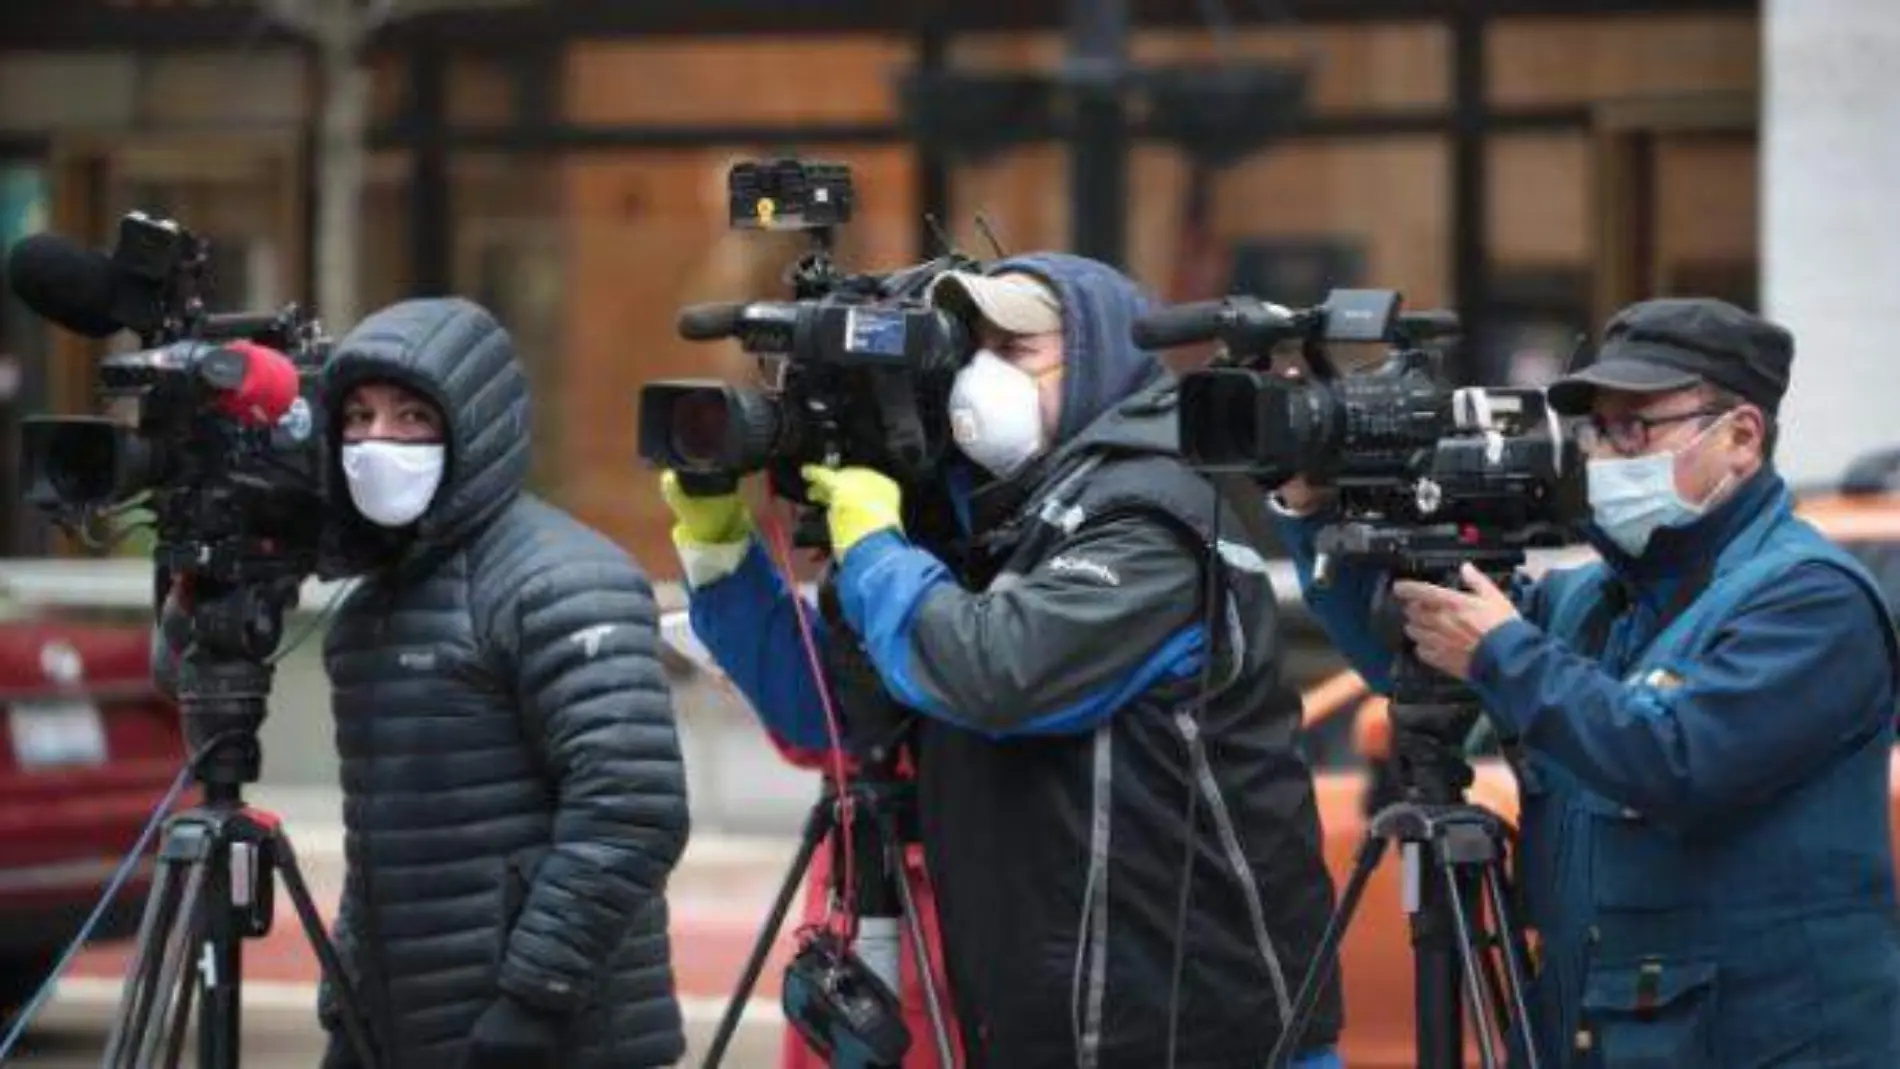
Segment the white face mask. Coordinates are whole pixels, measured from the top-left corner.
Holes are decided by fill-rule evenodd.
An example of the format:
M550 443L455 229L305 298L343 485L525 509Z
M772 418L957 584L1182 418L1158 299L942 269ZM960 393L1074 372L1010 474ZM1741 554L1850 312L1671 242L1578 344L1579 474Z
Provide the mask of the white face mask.
M344 444L341 451L341 463L353 502L364 517L379 525L392 528L406 526L426 512L441 482L446 450L441 443L407 442L375 440Z
M969 458L999 478L1011 477L1046 448L1038 389L1034 377L987 350L980 350L955 379L949 402L949 415L954 441Z
M1595 523L1612 542L1633 557L1640 557L1657 528L1683 526L1703 516L1733 483L1733 474L1725 476L1701 503L1690 503L1682 497L1676 486L1675 469L1678 456L1695 448L1712 429L1721 423L1718 419L1682 449L1632 458L1594 459L1587 462L1588 495Z

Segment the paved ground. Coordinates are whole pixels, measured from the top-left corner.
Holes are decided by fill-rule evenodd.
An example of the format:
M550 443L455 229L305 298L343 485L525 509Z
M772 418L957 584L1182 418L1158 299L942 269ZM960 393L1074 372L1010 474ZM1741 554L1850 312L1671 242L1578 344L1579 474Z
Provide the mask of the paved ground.
M6 1066L36 1069L97 1069L107 1034L111 1002L95 999L89 990L79 997L64 999L49 1010ZM243 1069L310 1069L317 1065L323 1048L322 1036L311 1020L300 993L295 1007L281 1004L285 993L273 990L247 996L248 1009L244 1024ZM721 1064L732 1069L770 1069L777 1064L780 1024L776 1021L751 1020L749 1015ZM717 1020L717 1013L693 1012L688 1027L689 1056L684 1065L701 1065ZM180 1066L192 1066L190 1048Z
M670 893L676 967L689 1027L689 1064L700 1064L796 847L790 839L696 835L676 873ZM322 1037L312 1018L318 967L280 887L276 919L268 937L245 943L245 1069L316 1065ZM74 961L54 1003L41 1015L21 1050L5 1064L52 1069L97 1065L117 1002L129 946L91 948ZM782 1023L777 1006L779 974L786 956L787 939L781 937L744 1015L744 1025L722 1064L737 1067L774 1066ZM321 820L301 819L280 805L318 905L327 918L334 908L342 873L339 831Z

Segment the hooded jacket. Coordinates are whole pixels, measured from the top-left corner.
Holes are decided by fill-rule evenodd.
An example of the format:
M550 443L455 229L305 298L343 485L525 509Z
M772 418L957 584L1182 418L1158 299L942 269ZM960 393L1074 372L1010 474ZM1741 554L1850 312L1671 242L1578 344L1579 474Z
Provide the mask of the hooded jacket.
M409 530L392 533L368 526L342 491L331 494L339 534L331 549L365 573L336 616L325 647L341 765L348 874L335 938L375 1025L383 1065L459 1066L476 1018L503 993L560 1018L565 1036L560 1065L582 1069L673 1064L683 1053L681 1020L673 989L664 888L689 831L685 784L669 692L657 654L656 610L649 583L635 563L610 541L522 490L529 462L529 392L507 334L483 309L463 299L405 301L368 317L340 341L323 375L323 407L335 421L351 388L372 379L397 383L430 398L444 416L447 457L442 483L427 511ZM331 451L331 485L344 486L336 453Z
M1012 480L969 491L951 478L971 539L943 557L891 530L862 539L839 561L835 581L844 616L891 695L914 712L920 832L937 895L953 995L972 1066L1152 1066L1166 1063L1176 919L1184 869L1192 853L1192 903L1185 926L1177 1066L1258 1065L1272 1047L1332 905L1310 773L1297 752L1299 700L1280 680L1273 600L1259 556L1237 538L1240 522L1177 457L1173 379L1128 337L1144 303L1136 287L1112 268L1070 255L1035 255L1000 262L989 269L1033 272L1057 289L1065 317L1063 403L1055 448ZM694 590L690 612L698 635L785 745L826 747L825 722L785 592L755 545L736 573ZM1300 1052L1328 1047L1340 1024L1337 986L1329 984ZM1210 569L1221 579L1210 640L1204 594ZM1199 791L1193 835L1182 832L1190 791Z

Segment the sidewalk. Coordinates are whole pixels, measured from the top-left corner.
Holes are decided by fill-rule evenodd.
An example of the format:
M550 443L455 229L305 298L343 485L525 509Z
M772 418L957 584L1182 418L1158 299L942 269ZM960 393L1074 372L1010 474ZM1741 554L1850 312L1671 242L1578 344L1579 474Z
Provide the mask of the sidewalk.
M681 997L698 1002L723 1002L736 983L796 851L795 839L694 833L668 889L674 964ZM342 831L334 790L253 790L252 802L281 816L326 927L333 917L343 877ZM320 973L280 879L272 928L268 936L244 943L245 979L277 984L314 985ZM67 977L92 982L121 979L132 948L130 943L90 949L75 960ZM780 974L789 952L789 930L798 922L803 894L795 902L753 995L776 1004Z

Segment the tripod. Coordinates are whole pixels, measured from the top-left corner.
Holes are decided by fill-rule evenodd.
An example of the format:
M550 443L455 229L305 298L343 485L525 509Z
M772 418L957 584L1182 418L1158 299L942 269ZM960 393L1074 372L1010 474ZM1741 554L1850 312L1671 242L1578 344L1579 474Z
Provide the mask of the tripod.
M1310 1020L1325 982L1337 967L1339 949L1371 875L1394 840L1401 849L1401 898L1411 930L1415 985L1415 1065L1421 1069L1456 1069L1464 1065L1464 1016L1469 1011L1483 1069L1498 1069L1514 1039L1526 1069L1538 1069L1538 1054L1528 1014L1525 971L1530 955L1524 929L1516 919L1504 863L1510 832L1499 815L1464 800L1474 774L1460 752L1482 709L1465 686L1420 663L1391 621L1390 604L1374 606L1373 616L1399 651L1393 667L1390 711L1398 772L1406 797L1373 815L1338 906L1330 918L1268 1065L1285 1067ZM1361 526L1341 532L1332 541L1399 565L1398 574L1452 585L1464 561L1478 559L1489 570L1511 571L1518 559L1494 549L1481 557L1470 545L1428 545L1406 533Z
M277 644L283 609L295 590L295 581L237 585L201 594L202 580L191 613L192 641L182 660L177 690L186 739L197 759L191 772L203 785L203 804L170 818L161 841L155 875L103 1062L107 1069L145 1069L177 1066L195 994L200 996L197 1061L200 1069L235 1069L239 1065L242 994L242 940L267 934L272 924L275 874L280 874L325 978L338 994L343 1027L362 1065L376 1067L369 1034L338 956L328 939L279 818L244 803L240 786L258 780L262 760L256 732L263 719L273 671L263 660ZM195 981L185 973L188 965L196 967Z
M900 919L921 975L940 1066L954 1066L949 1036L921 922L904 862L905 845L914 839L910 827L914 787L892 775L886 762L878 762L876 767L853 778L842 796L829 781L809 813L796 856L782 883L714 1039L704 1068L718 1067L790 907L819 845L835 830L844 826L842 818L848 806L855 816L850 825L855 853L858 894L863 919ZM883 978L895 993L898 980L896 962L892 961ZM844 870L834 860L831 870L834 895Z

